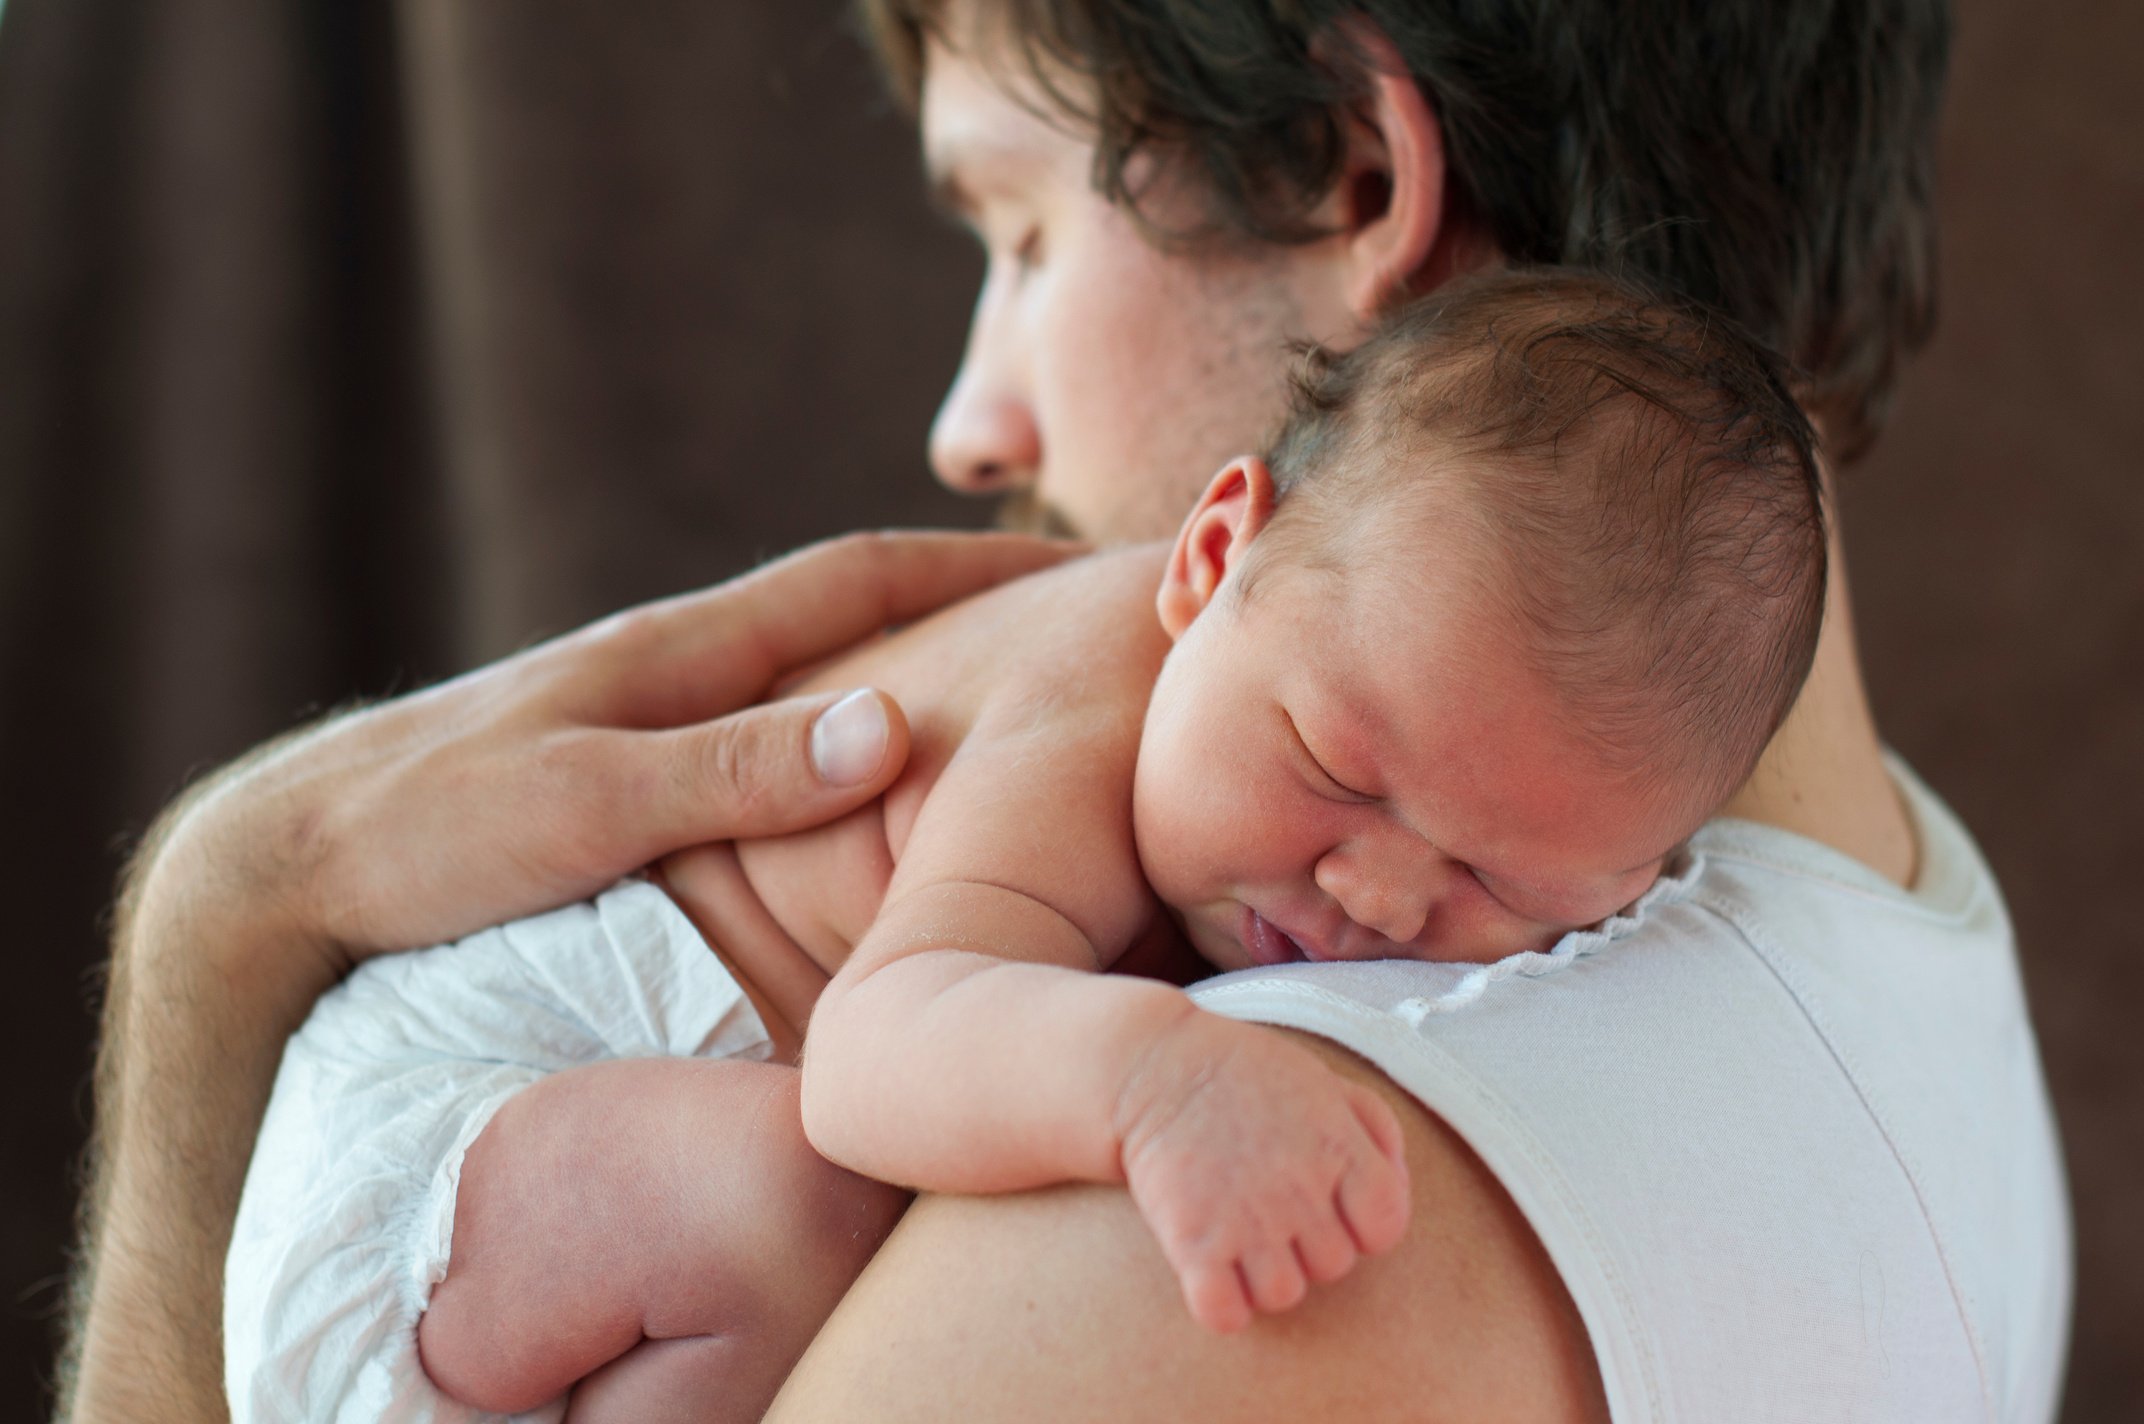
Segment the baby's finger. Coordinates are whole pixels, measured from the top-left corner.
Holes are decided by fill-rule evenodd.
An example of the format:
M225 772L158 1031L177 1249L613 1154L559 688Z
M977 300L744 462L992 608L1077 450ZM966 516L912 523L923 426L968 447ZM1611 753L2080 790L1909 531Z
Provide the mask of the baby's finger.
M1240 1268L1250 1300L1257 1310L1267 1313L1277 1313L1291 1309L1302 1301L1307 1292L1307 1282L1292 1245L1284 1245L1255 1248L1245 1254Z
M1404 1174L1405 1169L1404 1140L1397 1117L1386 1102L1368 1089L1356 1084L1348 1084L1348 1096L1351 1109L1382 1155Z
M1240 1275L1233 1265L1216 1266L1200 1264L1179 1266L1179 1279L1185 1302L1194 1320L1203 1327L1220 1334L1231 1334L1246 1328L1252 1319L1252 1304Z
M1378 1156L1354 1165L1344 1173L1334 1192L1335 1209L1350 1233L1357 1248L1365 1254L1377 1254L1397 1244L1404 1234L1411 1209L1406 1168Z
M1295 1251L1306 1278L1314 1284L1328 1284L1342 1278L1354 1266L1360 1255L1348 1231L1334 1215L1299 1233L1295 1243Z

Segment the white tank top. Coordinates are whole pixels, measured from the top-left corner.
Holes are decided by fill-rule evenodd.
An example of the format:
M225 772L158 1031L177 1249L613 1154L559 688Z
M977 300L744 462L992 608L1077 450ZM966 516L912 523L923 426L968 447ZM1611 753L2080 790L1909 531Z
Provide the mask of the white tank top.
M2069 1319L2073 1247L2059 1150L2001 895L1966 831L1901 761L1891 767L1918 831L1922 866L1911 893L1814 841L1750 822L1714 821L1693 838L1688 856L1624 915L1540 953L1482 966L1416 964L1296 965L1224 975L1193 989L1209 1010L1320 1034L1363 1055L1452 1126L1500 1179L1559 1269L1589 1332L1614 1421L2046 1424L2056 1413Z

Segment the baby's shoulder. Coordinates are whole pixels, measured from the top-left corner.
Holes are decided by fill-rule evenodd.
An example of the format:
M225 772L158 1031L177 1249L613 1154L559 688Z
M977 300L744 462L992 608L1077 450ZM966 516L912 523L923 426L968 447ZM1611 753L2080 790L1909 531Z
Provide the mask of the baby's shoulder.
M807 690L832 691L864 684L894 695L910 722L911 748L907 769L886 796L886 828L897 857L922 802L957 756L970 763L1019 757L1029 766L1047 762L1051 774L1128 779L1149 693L1168 645L1153 607L1167 548L1156 545L1100 552L996 587L857 650L815 674Z
M1144 548L1096 554L1035 581L1005 612L1017 628L1002 639L1003 652L961 750L966 760L995 768L1016 768L1019 780L1060 805L1081 805L1111 822L1128 820L1132 781L1151 691L1169 646L1153 604L1161 568L1161 556Z
M1165 551L1163 546L1145 545L1098 553L1006 586L1003 604L995 610L1000 655L990 669L992 721L1011 727L1030 721L1113 714L1142 719L1147 698L1169 646L1154 607Z
M913 720L942 709L963 726L987 703L1012 700L1049 690L1106 692L1123 682L1143 692L1155 676L1168 646L1153 606L1167 549L1156 544L1097 553L1000 585L863 646L821 668L796 690L834 690L868 683L894 694Z
M973 737L1015 736L1046 731L1068 741L1085 730L1114 738L1137 728L1168 645L1153 604L1166 551L1158 545L1096 553L989 590L899 633L842 671L893 692L927 742L944 740L946 750Z

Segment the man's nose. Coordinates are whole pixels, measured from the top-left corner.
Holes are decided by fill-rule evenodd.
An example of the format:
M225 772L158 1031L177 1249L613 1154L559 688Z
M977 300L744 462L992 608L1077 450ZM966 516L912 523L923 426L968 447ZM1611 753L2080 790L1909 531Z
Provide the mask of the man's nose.
M1349 919L1396 945L1417 939L1426 926L1434 894L1436 852L1415 836L1394 826L1374 835L1357 837L1329 851L1314 867L1313 881L1337 902Z
M929 439L930 462L938 480L956 491L974 494L1000 493L1033 486L1041 462L1040 437L1032 408L1004 350L1006 335L1001 320L979 309L961 367L934 420Z

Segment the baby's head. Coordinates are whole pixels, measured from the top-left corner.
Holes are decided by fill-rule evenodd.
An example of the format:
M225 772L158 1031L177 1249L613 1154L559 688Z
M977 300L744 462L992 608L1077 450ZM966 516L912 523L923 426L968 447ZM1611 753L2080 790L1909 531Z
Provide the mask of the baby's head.
M1298 958L1487 959L1546 945L1625 906L1649 886L1673 851L1743 783L1801 687L1816 646L1826 579L1825 528L1812 434L1772 355L1720 319L1598 275L1520 269L1454 285L1404 308L1350 354L1312 356L1289 422L1265 458L1236 460L1215 478L1177 538L1158 602L1175 643L1150 705L1134 795L1138 845L1150 879L1208 959L1224 966Z

